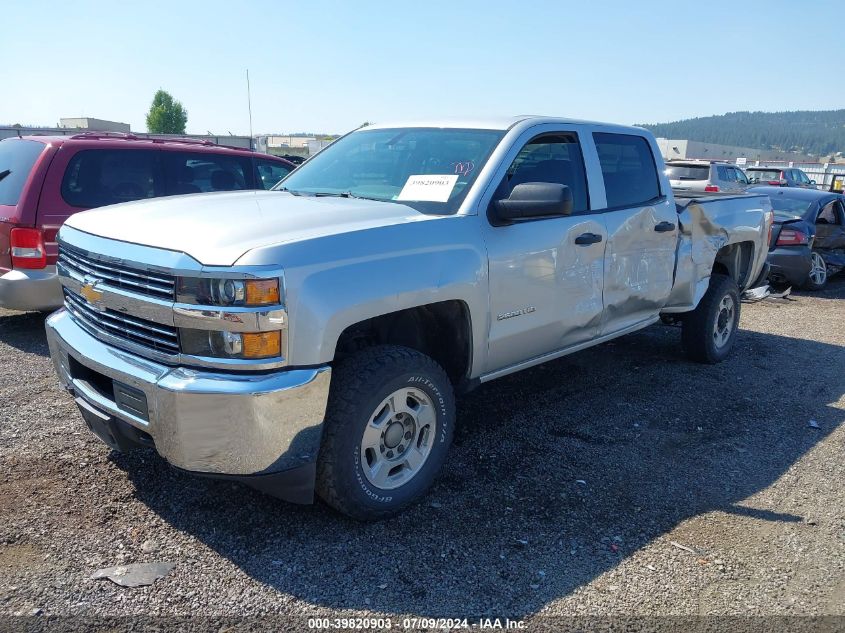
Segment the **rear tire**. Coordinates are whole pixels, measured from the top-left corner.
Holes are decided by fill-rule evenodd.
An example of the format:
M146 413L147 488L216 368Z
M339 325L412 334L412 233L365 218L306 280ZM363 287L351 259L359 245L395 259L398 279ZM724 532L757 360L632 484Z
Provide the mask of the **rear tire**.
M813 291L820 291L826 286L828 277L828 271L825 261L819 253L813 251L811 254L811 269L806 280L802 285L802 289Z
M735 341L740 315L740 300L737 285L730 277L722 274L712 274L708 290L695 310L684 316L682 334L682 345L690 358L699 362L714 364L723 361L729 354Z
M436 362L422 353L401 346L383 345L362 350L339 362L333 372L324 432L317 465L316 492L327 504L350 517L364 521L384 519L396 514L422 497L428 490L446 458L453 436L455 420L454 394L448 376Z

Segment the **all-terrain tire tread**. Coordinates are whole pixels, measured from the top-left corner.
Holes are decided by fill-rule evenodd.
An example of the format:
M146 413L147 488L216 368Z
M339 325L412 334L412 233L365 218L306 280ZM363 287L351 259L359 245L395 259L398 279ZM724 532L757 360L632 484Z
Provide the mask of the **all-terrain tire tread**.
M334 472L334 459L338 454L339 434L349 431L337 416L357 409L361 395L366 393L381 372L385 372L394 364L414 363L417 368L439 376L443 385L452 386L445 371L431 358L413 349L394 345L379 345L364 349L342 360L334 367L319 458L317 463L316 490L322 500L337 511L360 520L373 521L389 517L399 512L396 507L382 511L371 509L362 514L338 489L340 483Z
M702 363L714 364L723 359L713 355L713 351L708 344L707 338L710 334L713 325L708 323L710 315L727 291L732 289L735 291L737 300L735 308L739 313L740 305L737 286L732 278L724 274L714 273L710 279L709 288L694 311L685 315L683 319L682 336L682 345L689 358Z

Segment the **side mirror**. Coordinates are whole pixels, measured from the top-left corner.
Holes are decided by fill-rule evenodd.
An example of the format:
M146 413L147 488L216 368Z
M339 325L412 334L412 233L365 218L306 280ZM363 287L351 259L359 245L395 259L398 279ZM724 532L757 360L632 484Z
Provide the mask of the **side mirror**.
M561 184L540 182L531 182L515 185L508 198L496 201L491 205L499 224L507 224L514 221L566 216L571 214L573 209L573 196L569 187Z
M817 185L816 180L810 180L810 184L813 185Z

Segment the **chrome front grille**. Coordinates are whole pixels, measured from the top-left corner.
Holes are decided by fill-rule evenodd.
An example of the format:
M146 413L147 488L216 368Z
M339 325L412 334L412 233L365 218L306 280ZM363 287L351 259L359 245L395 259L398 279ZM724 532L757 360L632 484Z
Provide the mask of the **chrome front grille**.
M96 335L103 334L166 354L175 355L180 351L177 331L175 327L164 325L108 309L101 310L93 308L84 298L64 287L65 307L78 322Z
M139 294L167 300L175 300L175 277L164 273L152 272L122 264L117 264L94 258L80 250L70 247L65 244L59 244L58 263L82 278L88 277L93 281L99 280L109 285L124 289Z

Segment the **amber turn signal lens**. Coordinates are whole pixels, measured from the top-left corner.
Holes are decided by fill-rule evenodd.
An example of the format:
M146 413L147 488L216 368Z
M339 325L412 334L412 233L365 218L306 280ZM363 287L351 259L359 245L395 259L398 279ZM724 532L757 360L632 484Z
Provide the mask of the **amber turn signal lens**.
M272 305L280 304L279 279L270 279L268 280L248 280L245 282L246 292L246 297L245 304L249 306Z
M262 358L277 357L281 355L281 331L270 331L272 332L244 333L242 336L242 357L255 359Z

